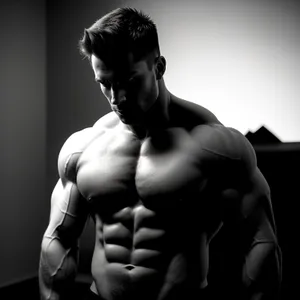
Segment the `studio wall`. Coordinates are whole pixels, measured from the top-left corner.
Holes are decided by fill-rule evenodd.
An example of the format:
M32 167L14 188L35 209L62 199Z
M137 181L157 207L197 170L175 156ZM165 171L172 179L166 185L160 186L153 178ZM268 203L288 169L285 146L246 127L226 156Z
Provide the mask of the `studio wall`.
M1 143L0 158L0 185L1 189L0 212L0 287L35 276L37 272L41 239L44 228L47 224L49 209L46 197L46 37L45 2L37 0L19 1L14 0L8 1L0 1L0 28L1 36L0 59L0 139Z

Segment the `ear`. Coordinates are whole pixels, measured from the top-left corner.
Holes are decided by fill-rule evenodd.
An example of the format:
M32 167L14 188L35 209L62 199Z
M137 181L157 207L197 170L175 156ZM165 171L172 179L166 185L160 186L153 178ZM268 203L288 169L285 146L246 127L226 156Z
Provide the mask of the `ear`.
M156 58L156 79L158 80L162 79L163 76L165 72L166 68L166 59L162 56L160 56Z

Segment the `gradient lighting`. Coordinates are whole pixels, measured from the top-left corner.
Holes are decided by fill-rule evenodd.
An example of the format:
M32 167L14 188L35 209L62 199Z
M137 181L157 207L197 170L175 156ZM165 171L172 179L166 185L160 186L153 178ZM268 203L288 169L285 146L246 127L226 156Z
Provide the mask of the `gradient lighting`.
M215 1L168 1L164 1L155 1L151 4L141 4L137 1L128 1L151 14L158 27L162 54L167 58L167 70L165 76L165 81L168 88L175 95L197 103L213 111L223 124L234 127L244 133L250 130L255 131L263 124L283 142L300 141L299 119L300 111L300 87L298 81L300 77L300 38L298 32L300 16L297 12L299 5L296 1L279 1L275 0L255 1Z

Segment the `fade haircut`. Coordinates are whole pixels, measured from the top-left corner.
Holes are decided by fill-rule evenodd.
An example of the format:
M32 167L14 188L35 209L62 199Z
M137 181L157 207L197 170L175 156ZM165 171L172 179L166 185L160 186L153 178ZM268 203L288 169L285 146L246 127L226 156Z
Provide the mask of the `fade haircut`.
M105 15L94 23L90 28L84 30L84 34L82 38L79 42L79 48L82 55L90 60L92 54L103 60L109 64L114 63L116 59L120 59L129 52L132 52L136 60L142 59L148 54L155 50L159 52L159 46L157 30L156 26L149 16L133 8L118 8Z

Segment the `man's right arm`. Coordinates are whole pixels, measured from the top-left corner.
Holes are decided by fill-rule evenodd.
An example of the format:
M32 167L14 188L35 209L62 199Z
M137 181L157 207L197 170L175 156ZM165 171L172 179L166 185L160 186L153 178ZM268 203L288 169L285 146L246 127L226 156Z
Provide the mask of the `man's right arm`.
M41 299L48 300L67 299L71 287L74 281L77 271L78 253L79 249L78 244L79 238L84 228L88 215L87 203L78 190L75 179L76 177L74 173L75 169L74 164L79 154L78 152L72 153L69 152L70 148L66 143L59 156L59 171L60 177L53 191L51 198L51 207L49 224L44 234L41 247L39 271L39 283Z

